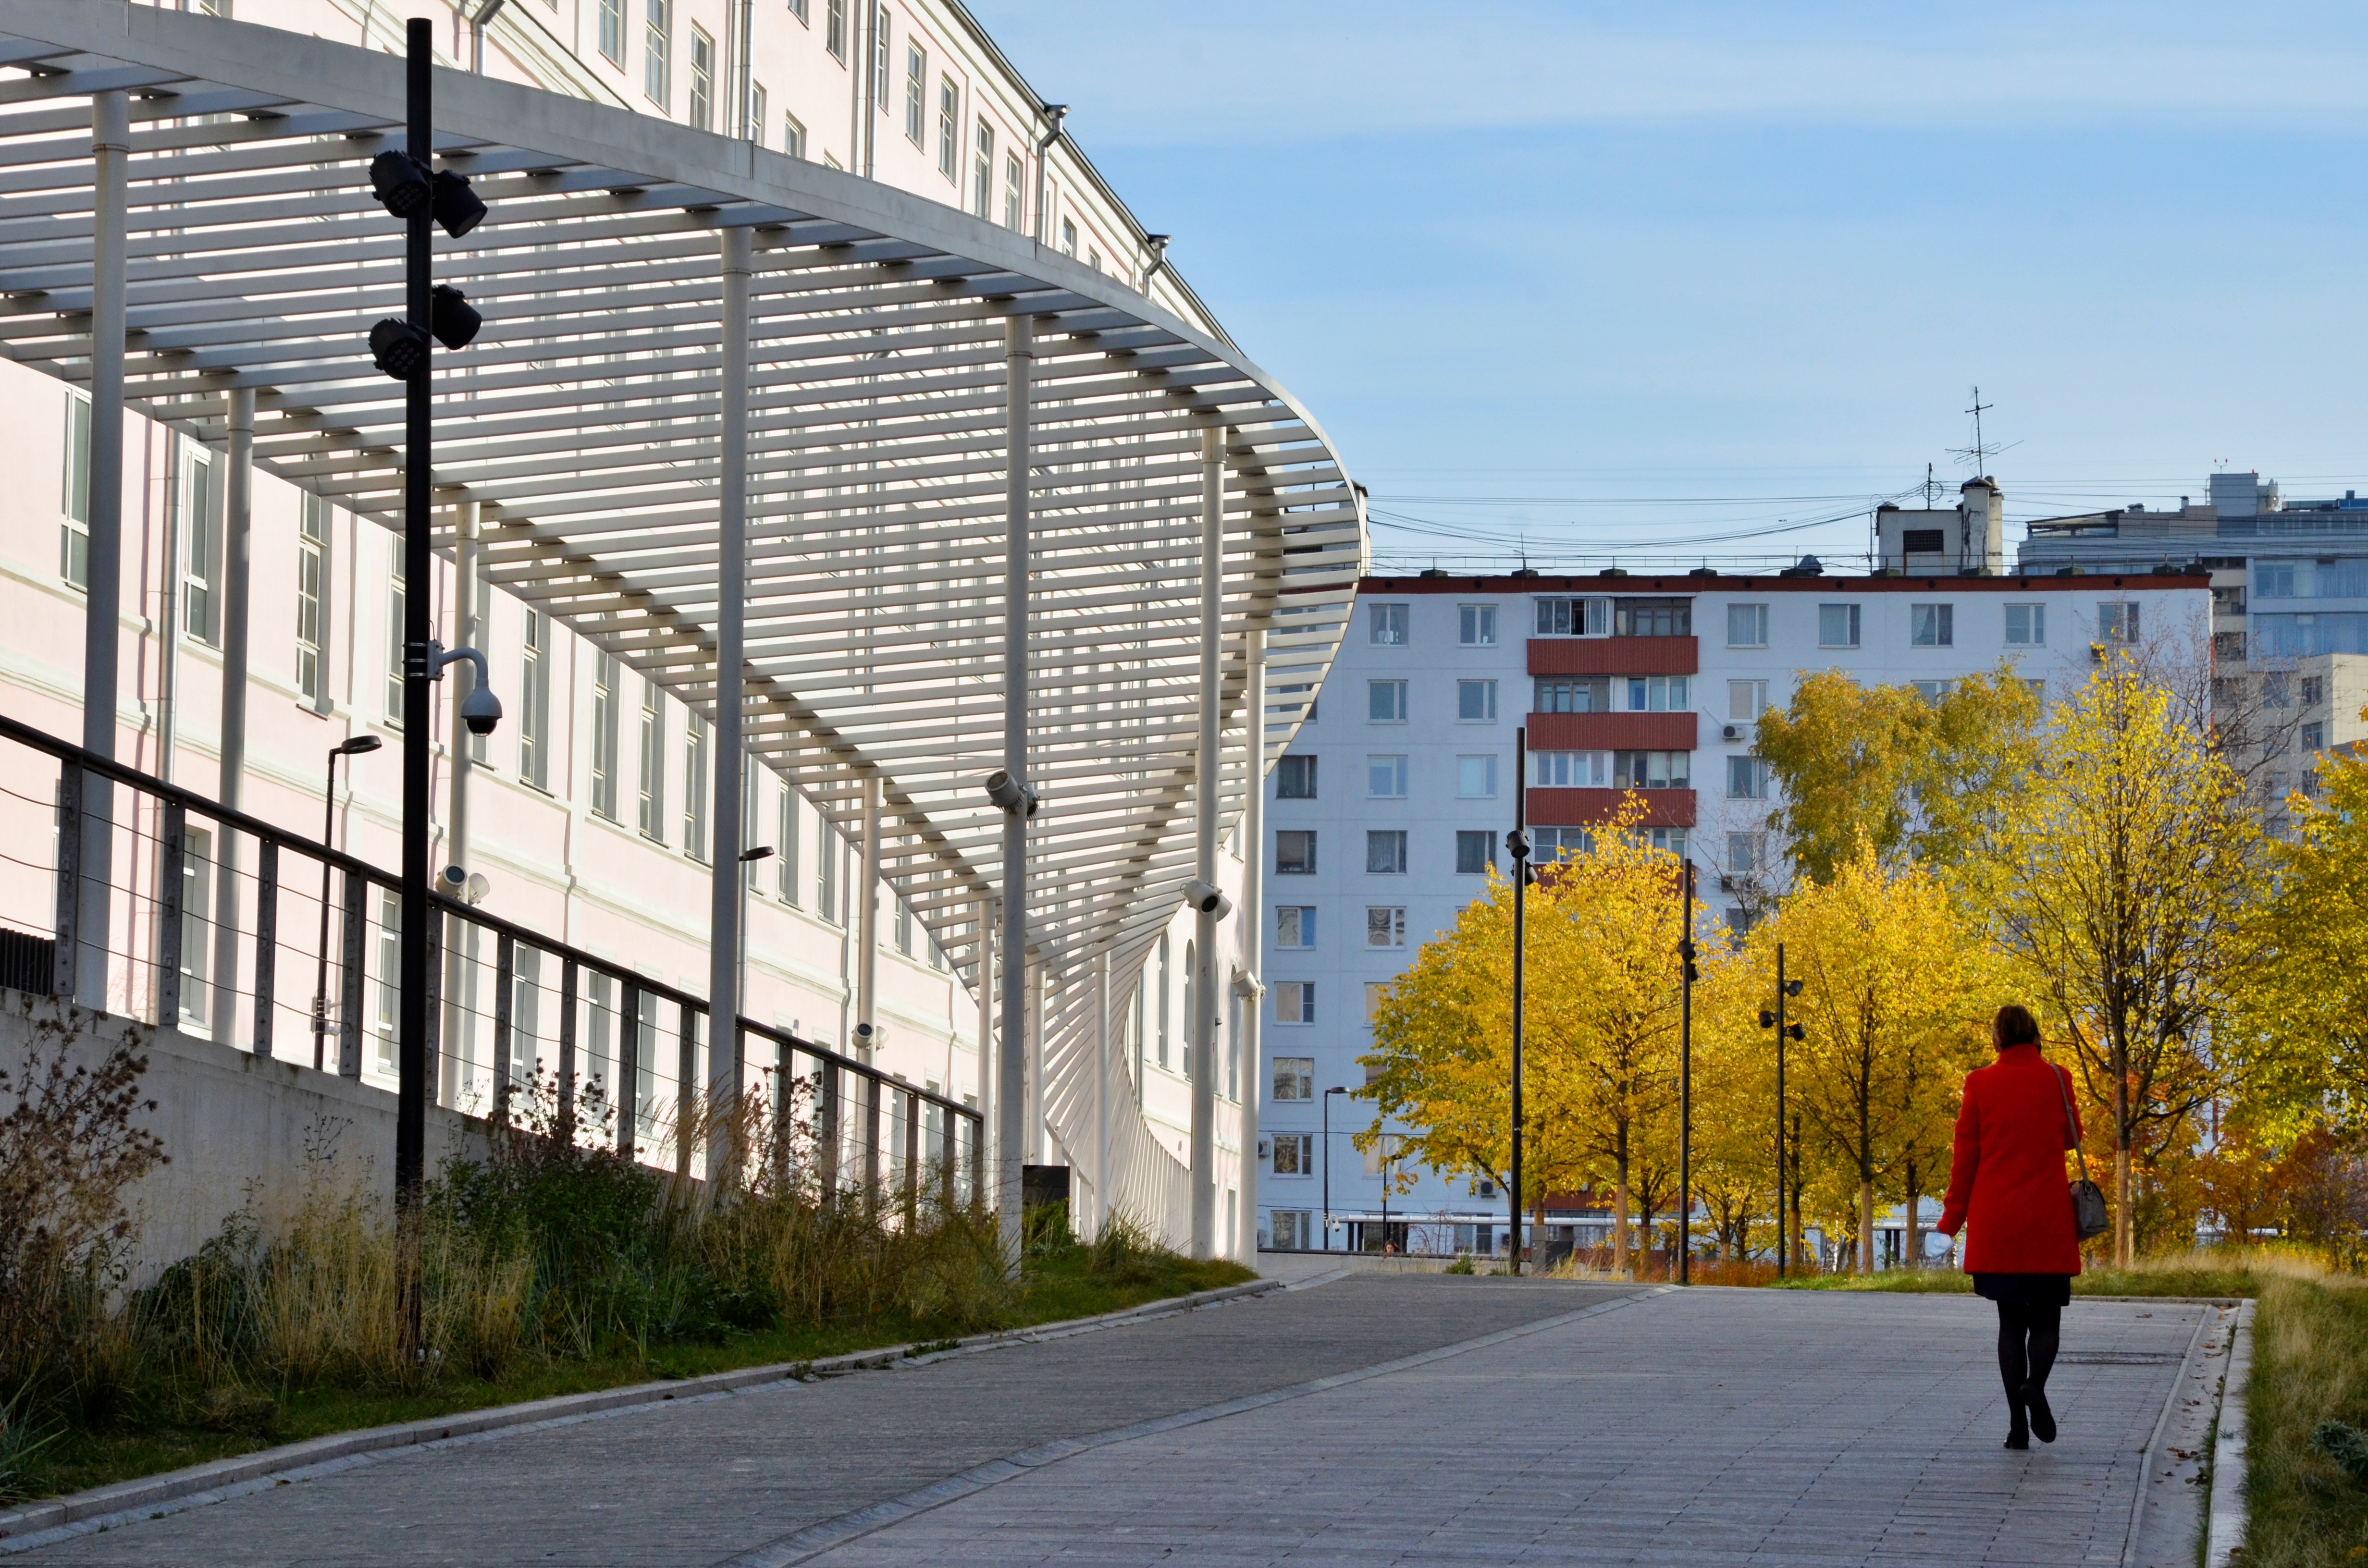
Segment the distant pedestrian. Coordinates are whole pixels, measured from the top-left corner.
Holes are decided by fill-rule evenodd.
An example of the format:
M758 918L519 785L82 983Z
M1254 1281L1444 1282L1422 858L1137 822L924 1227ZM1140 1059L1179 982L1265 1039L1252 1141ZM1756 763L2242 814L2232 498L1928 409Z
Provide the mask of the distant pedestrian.
M1968 1224L1964 1269L1973 1275L1976 1294L1996 1302L1998 1315L1998 1362L2011 1415L2006 1449L2026 1449L2032 1434L2052 1443L2057 1428L2044 1387L2058 1349L2061 1311L2069 1300L2071 1278L2081 1271L2078 1235L2062 1155L2078 1143L2079 1129L2067 1072L2043 1060L2037 1021L2025 1006L2000 1007L1992 1025L1998 1062L1968 1074L1954 1133L1954 1158L1939 1229L1951 1236Z

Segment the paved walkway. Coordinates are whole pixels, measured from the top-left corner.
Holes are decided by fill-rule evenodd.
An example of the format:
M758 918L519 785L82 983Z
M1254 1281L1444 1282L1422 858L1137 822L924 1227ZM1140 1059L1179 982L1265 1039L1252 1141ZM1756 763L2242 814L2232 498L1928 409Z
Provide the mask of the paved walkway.
M1155 1322L882 1372L678 1403L396 1453L192 1510L51 1544L19 1562L143 1564L404 1563L736 1564L1234 1563L2123 1563L2138 1467L2201 1312L2173 1303L2078 1303L2066 1312L2065 1361L2053 1382L2064 1438L2023 1455L2004 1452L1988 1305L1967 1298L1695 1290L1678 1293L1503 1279L1358 1274L1284 1293Z

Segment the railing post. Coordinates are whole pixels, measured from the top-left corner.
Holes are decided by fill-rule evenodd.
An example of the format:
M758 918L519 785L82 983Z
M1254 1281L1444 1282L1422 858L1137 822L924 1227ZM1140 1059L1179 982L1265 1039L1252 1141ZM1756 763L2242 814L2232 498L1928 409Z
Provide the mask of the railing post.
M835 1197L838 1191L842 1148L841 1067L834 1059L823 1058L815 1116L815 1139L822 1187L826 1194Z
M619 1154L630 1162L634 1156L638 1099L641 1002L641 988L629 983L623 985L617 1086L613 1097L617 1119L614 1143Z
M180 1022L186 833L186 808L176 800L168 800L164 805L164 824L158 903L156 1023L161 1028L177 1028Z
M939 1147L941 1201L945 1212L950 1215L955 1211L957 1205L957 1171L959 1157L959 1131L963 1118L951 1105L940 1108L940 1126Z
M700 1012L687 1001L679 1006L679 1028L675 1140L677 1176L689 1176L695 1132L700 1118L697 1066Z
M277 910L279 889L279 846L276 839L263 838L258 847L256 932L255 936L253 1053L259 1057L271 1057L276 990Z
M572 958L563 960L558 1071L556 1083L555 1131L562 1145L573 1145L575 1123L575 1108L577 1071L577 1022L579 971L578 961Z
M507 1119L512 1079L516 943L514 937L503 932L497 938L493 1051L494 1089L493 1094L493 1118L496 1122Z
M342 970L339 985L339 1075L359 1080L362 1071L361 1020L369 879L349 869L343 874L344 910L342 934Z
M905 1103L905 1166L902 1176L905 1221L908 1228L916 1223L919 1172L922 1163L920 1150L920 1099L917 1094L908 1089L903 1091Z
M970 1165L970 1177L972 1200L974 1204L985 1188L985 1122L982 1116L970 1119L971 1138Z
M863 1179L868 1200L879 1198L882 1187L882 1122L883 1081L876 1075L866 1074L862 1077L865 1102L864 1118Z
M67 761L61 764L58 827L58 857L51 996L72 999L77 995L76 970L80 926L78 915L81 894L80 863L83 846L82 812L85 770L79 762Z

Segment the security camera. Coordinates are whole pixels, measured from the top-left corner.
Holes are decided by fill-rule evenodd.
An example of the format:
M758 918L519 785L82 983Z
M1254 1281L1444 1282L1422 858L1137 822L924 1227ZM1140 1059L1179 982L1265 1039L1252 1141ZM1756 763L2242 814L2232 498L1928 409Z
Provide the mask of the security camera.
M1233 906L1230 900L1216 886L1202 881L1196 880L1188 886L1187 901L1197 913L1212 915L1221 919L1230 913Z
M474 735L490 735L495 729L502 716L502 708L496 697L487 687L478 686L463 699L461 707L461 716L468 730Z
M999 769L986 777L984 787L992 803L999 809L1008 812L1017 810L1024 803L1027 815L1032 817L1037 812L1038 797L1032 788L1012 777L1008 770Z

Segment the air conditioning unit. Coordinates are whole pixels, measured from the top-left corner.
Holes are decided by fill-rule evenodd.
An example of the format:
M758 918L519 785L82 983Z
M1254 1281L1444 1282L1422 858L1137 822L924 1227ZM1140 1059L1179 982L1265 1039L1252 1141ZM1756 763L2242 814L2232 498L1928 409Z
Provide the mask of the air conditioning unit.
M1493 1199L1497 1196L1497 1188L1493 1181L1484 1180L1477 1183L1477 1196L1483 1199Z
M1262 1161L1270 1159L1272 1152L1272 1142L1270 1138L1262 1137L1258 1140L1258 1158Z
M1722 733L1723 739L1728 742L1738 742L1748 738L1748 726L1736 723L1729 723L1723 726Z

